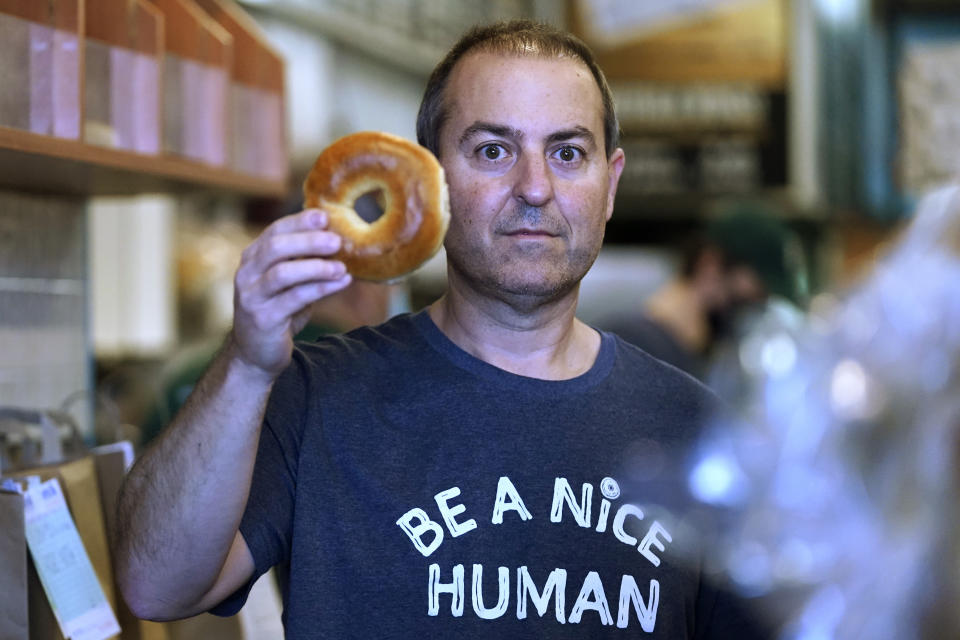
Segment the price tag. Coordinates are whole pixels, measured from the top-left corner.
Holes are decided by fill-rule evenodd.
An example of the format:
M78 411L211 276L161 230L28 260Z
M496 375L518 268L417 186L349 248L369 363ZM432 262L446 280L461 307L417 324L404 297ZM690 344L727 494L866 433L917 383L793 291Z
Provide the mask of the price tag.
M24 495L25 520L27 542L41 582L63 635L71 640L104 640L119 633L120 629L115 616L103 592L69 511L58 480L55 478L28 488Z

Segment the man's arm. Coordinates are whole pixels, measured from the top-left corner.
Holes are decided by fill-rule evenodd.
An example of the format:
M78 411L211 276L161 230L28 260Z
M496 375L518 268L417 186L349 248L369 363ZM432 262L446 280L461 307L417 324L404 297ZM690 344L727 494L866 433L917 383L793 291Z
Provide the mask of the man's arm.
M346 286L350 280L342 263L327 258L339 249L340 239L326 230L326 215L313 209L276 221L245 251L235 278L234 326L224 345L169 428L141 458L126 479L119 498L116 573L118 584L132 611L141 618L169 619L189 616L217 604L250 579L254 570L253 558L238 529L248 497L263 416L273 383L292 359L292 336L306 324L311 303Z

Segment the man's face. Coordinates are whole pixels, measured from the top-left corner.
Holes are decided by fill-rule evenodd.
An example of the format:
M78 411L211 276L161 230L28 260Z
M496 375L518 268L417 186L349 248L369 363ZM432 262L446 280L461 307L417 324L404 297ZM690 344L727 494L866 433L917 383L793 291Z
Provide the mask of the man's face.
M505 56L488 53L470 53L455 66L444 95L450 115L440 135L440 158L448 180L452 216L445 243L451 275L481 293L533 303L557 298L572 290L593 263L601 246L605 224L611 215L617 182L623 166L623 152L619 148L607 159L604 147L601 94L589 70L582 63L568 59Z

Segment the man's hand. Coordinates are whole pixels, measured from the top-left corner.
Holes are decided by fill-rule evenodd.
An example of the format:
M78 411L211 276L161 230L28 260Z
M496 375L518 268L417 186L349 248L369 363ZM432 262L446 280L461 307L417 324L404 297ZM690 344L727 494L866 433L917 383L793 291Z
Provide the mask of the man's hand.
M274 221L244 252L235 277L234 324L231 341L237 355L244 363L261 371L269 378L275 378L289 363L292 352L293 336L305 326L309 318L311 304L347 286L352 280L342 262L329 258L340 249L342 239L336 234L326 230L328 221L327 214L319 209L309 209Z

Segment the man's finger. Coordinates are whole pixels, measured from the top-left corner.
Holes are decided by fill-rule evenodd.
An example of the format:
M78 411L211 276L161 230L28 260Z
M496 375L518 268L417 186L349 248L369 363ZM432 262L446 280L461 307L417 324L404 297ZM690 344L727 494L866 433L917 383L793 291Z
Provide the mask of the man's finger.
M346 274L337 280L319 281L310 282L292 287L270 300L271 311L279 317L292 318L302 311L311 304L348 286L352 280L350 274Z
M244 254L238 274L238 282L249 283L261 277L263 273L278 263L292 259L308 257L324 257L333 255L340 249L342 242L340 236L328 231L310 231L260 237Z
M306 231L324 229L328 226L328 216L326 212L321 209L315 208L310 208L300 212L282 217L267 226L262 235L267 236L279 234L294 233L300 231Z
M339 261L319 259L303 259L299 260L290 260L277 263L264 273L258 287L259 298L266 299L272 297L291 287L312 281L322 282L340 280L346 273L345 264Z

